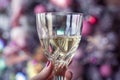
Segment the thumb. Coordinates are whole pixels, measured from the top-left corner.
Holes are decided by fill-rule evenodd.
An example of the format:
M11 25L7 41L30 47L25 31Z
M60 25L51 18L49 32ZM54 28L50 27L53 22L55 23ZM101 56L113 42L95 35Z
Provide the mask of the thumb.
M72 72L68 71L66 71L65 74L65 80L71 80L72 78Z
M44 69L37 75L30 80L47 80L51 74L53 70L53 66L52 62L48 61Z

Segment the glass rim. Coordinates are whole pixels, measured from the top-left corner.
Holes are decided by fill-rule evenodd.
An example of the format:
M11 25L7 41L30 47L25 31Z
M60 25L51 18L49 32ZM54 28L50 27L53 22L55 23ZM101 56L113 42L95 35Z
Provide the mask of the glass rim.
M83 13L81 12L38 12L40 13L36 13L36 15L41 14L49 13L48 14L50 13L53 14L63 15L70 14L74 14L83 16Z

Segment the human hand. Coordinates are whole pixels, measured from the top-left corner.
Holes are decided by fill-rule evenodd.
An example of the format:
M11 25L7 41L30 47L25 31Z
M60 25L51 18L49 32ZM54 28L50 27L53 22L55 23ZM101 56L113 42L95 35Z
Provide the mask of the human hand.
M37 75L30 80L52 80L53 76L52 74L54 67L52 63L53 62L48 61L46 65L42 71ZM71 80L72 78L72 73L71 72L67 70L65 73L65 80Z

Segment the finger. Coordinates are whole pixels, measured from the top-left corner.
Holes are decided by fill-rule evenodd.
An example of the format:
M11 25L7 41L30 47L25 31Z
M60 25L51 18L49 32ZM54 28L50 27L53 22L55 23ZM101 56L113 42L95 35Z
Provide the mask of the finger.
M72 78L72 72L68 71L66 71L65 74L65 80L71 80Z
M50 75L51 75L53 68L52 62L48 61L44 69L37 75L30 80L47 80Z

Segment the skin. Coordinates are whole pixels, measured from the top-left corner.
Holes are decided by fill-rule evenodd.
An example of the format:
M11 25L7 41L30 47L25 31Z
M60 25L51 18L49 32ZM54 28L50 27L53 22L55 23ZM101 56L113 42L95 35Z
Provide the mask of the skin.
M51 75L53 71L54 65L53 66L52 62L48 61L46 65L42 71L37 75L30 80L52 80L53 76L54 75ZM65 77L64 80L71 80L72 78L72 73L71 72L67 70L65 73Z
M82 80L82 77L83 67L79 61L79 58L80 60L83 55L83 53L81 49L78 49L75 54L75 55L68 68L67 71L63 68L62 69L61 71L63 72L59 72L60 71L56 72L59 74L57 75L63 75L64 73L64 72L65 70L66 71L66 72L65 72L65 75L66 79L64 80ZM49 66L44 67L44 68L38 75L31 79L34 80L53 80L51 78L51 74L53 71L54 66L51 62L49 65ZM43 79L40 78L44 77L43 78Z

